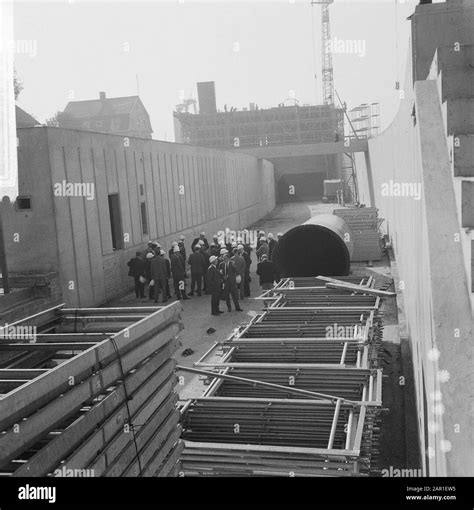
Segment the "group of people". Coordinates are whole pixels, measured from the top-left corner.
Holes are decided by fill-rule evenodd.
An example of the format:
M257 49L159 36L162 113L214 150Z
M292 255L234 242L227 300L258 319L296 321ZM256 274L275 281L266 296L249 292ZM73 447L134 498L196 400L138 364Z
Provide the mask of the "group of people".
M215 234L209 244L204 231L192 241L191 247L192 253L187 257L185 245L185 235L180 235L178 240L172 243L168 259L160 243L150 241L144 252L136 251L136 256L128 262L130 276L134 278L136 298L144 300L146 284L148 287L148 298L157 303L161 294L163 304L171 298L169 280L172 279L176 300L186 300L195 295L200 296L204 293L211 295L211 314L217 316L223 313L219 308L220 300L224 300L230 313L231 309L231 299L236 311L243 311L239 302L250 296L250 273L252 246L240 238L223 240ZM271 260L272 254L278 240L283 234L279 233L276 241L272 234L265 235L265 231L259 231L256 252L258 261L257 272L262 290L271 288L274 282L279 280L277 269ZM189 294L186 288L186 281L188 277L187 264L189 267L191 280Z

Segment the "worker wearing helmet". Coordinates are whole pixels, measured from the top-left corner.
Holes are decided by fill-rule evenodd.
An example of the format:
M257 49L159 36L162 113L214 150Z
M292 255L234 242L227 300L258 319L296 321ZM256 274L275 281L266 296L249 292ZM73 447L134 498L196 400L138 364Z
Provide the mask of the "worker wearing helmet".
M207 277L208 287L211 294L211 314L217 316L225 312L220 311L219 306L222 289L222 276L220 272L217 267L218 261L218 256L212 255L209 260L210 264L207 270Z

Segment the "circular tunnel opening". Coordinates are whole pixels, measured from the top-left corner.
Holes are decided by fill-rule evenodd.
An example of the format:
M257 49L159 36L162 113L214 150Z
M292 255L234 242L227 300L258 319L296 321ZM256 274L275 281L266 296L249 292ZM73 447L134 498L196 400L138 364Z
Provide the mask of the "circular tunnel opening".
M278 242L272 254L272 259L280 273L281 277L307 277L320 275L325 276L341 276L348 275L350 270L350 255L347 245L337 233L322 225L305 224L289 230Z

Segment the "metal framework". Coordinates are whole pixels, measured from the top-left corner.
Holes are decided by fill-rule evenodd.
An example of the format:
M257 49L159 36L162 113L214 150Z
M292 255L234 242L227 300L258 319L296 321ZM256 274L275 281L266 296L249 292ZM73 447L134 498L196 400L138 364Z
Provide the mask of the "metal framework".
M180 440L179 413L176 408L177 394L173 391L177 381L173 354L180 344L178 335L182 328L179 303L167 307L107 308L69 308L59 305L0 329L0 476L48 476L58 469L88 469L96 476L177 476L179 469L179 456L184 445Z
M178 142L203 146L232 149L246 147L260 147L282 145L333 142L335 130L342 138L344 129L343 122L343 110L326 105L309 105L305 106L291 105L264 109L245 111L221 112L214 114L200 114L182 113L174 112L175 121L180 125Z
M243 476L350 476L368 475L377 456L380 412L382 403L382 372L379 366L382 332L380 297L341 289L327 289L323 278L287 278L260 297L268 305L246 325L238 328L222 343L217 343L189 370L207 378L209 386L201 398L188 401L182 410L183 437L186 443L182 459L184 475ZM372 277L344 277L347 283L374 293ZM335 324L343 328L343 335L333 328ZM216 362L217 352L222 355Z
M376 136L379 134L380 124L380 103L372 103L370 104L362 104L348 111L348 116L352 126L351 126L358 138L371 138Z
M332 55L329 43L330 41L330 29L329 8L329 4L333 2L333 0L326 0L321 7L321 29L322 51L323 65L322 69L323 85L323 101L325 105L334 105L334 91L333 68Z

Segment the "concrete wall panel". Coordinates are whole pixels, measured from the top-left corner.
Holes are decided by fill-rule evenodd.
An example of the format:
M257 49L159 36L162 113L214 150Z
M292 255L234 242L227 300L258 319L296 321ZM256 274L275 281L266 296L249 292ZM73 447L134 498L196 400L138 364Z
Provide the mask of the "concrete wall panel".
M94 185L94 199L87 199L83 200L85 216L85 231L87 255L90 272L93 302L102 302L105 298L105 285L102 276L102 269L95 263L102 258L102 247L101 243L102 231L99 215L99 200L96 199L96 188L94 171L94 167L92 163L92 153L87 146L81 149L79 147L79 163L81 175L81 182L90 183Z
M1 203L6 253L10 271L20 270L27 271L55 271L58 266L58 247L56 241L56 225L54 219L54 208L52 182L49 167L49 149L47 134L44 130L19 130L18 161L19 168L23 169L18 177L20 196L31 196L31 210L18 210L15 204L6 201Z
M161 212L163 220L164 236L168 235L172 232L170 213L170 208L167 190L168 189L166 172L165 169L165 154L156 152L155 154L157 163L158 178L157 180L155 175L155 195L160 199L160 208L158 214Z
M109 209L107 200L97 200L97 204L99 217L100 239L102 255L106 255L112 253L112 242L110 226L110 220ZM95 177L96 191L97 196L106 196L108 192L107 177L105 170L103 155L102 150L95 148L91 145L91 166Z
M152 177L152 153L146 153L142 152L141 155L143 163L143 174L144 196L140 198L146 201L147 210L148 228L149 232L148 239L156 239L159 235L157 225L157 217L155 213L157 210L157 206L155 203L154 187Z

